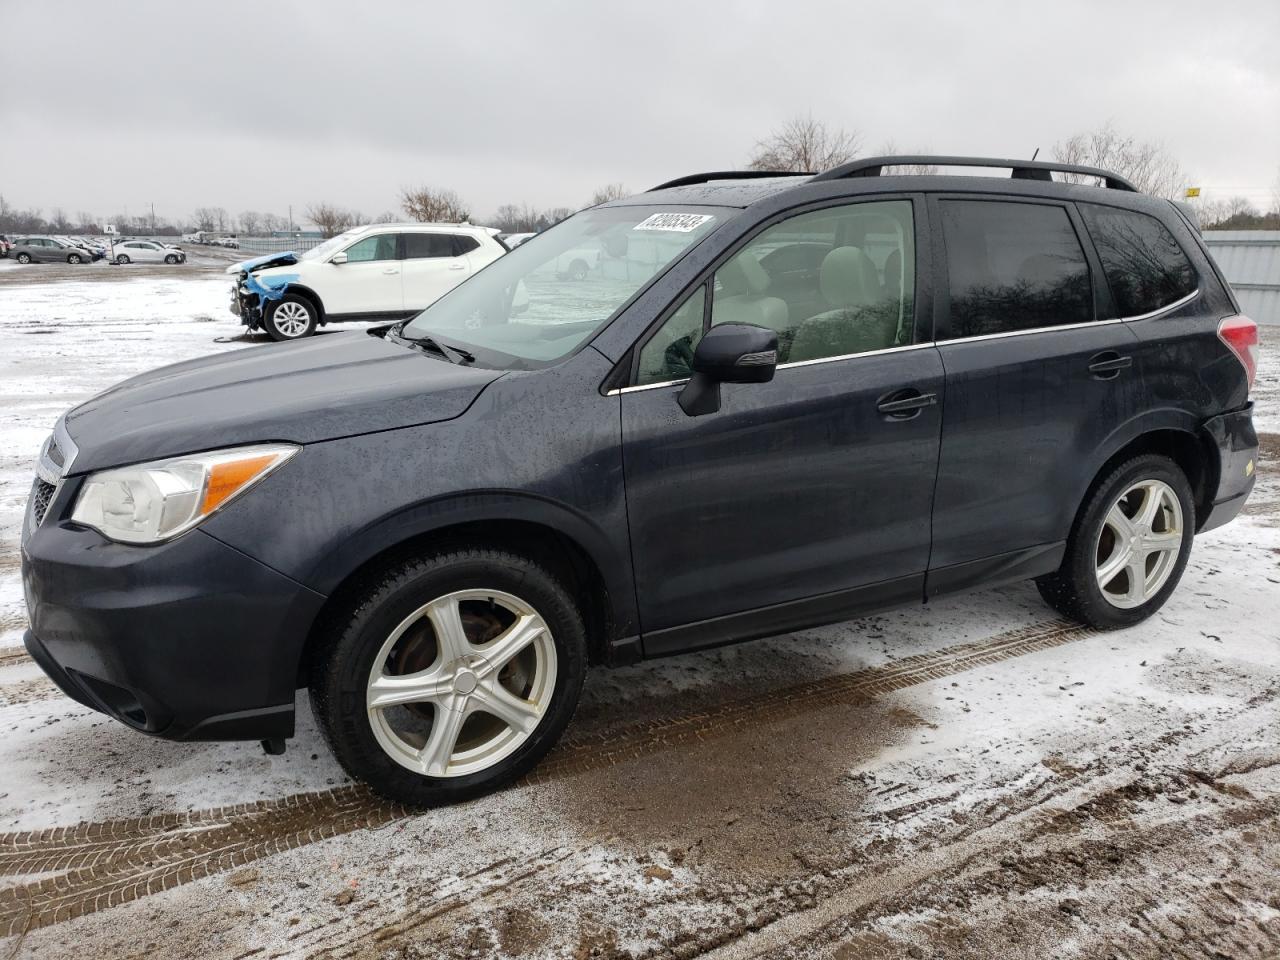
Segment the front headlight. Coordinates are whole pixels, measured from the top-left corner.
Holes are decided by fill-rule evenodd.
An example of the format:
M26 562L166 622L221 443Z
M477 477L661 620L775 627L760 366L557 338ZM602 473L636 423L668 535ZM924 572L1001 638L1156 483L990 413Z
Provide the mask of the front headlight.
M299 447L290 444L267 444L186 456L93 473L85 480L70 520L94 529L111 540L133 544L151 544L171 539L189 530L266 477L298 451Z

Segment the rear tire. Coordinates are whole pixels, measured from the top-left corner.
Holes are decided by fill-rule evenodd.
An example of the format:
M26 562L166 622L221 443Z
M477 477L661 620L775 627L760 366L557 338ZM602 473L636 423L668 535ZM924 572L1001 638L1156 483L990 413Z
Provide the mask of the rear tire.
M589 268L587 263L581 259L577 259L570 264L568 275L570 279L579 282L585 280L588 274Z
M568 592L550 572L524 556L494 549L461 548L405 562L368 583L334 622L311 663L310 693L321 731L346 772L392 800L423 807L451 803L495 790L528 772L554 746L576 709L586 668L586 640L582 616ZM402 679L417 675L410 683L431 684L406 696ZM381 707L371 703L391 690L399 700ZM511 714L508 721L485 709L489 703ZM455 624L454 640L449 640L449 623Z
M318 320L316 307L308 300L295 294L286 294L283 298L268 304L263 316L263 326L272 339L278 341L298 340L309 336L315 332Z
M18 254L15 258L19 264L27 265L31 263L32 259L29 254L24 252Z
M1091 491L1071 530L1063 563L1057 572L1038 578L1035 583L1044 601L1063 614L1096 629L1109 630L1133 625L1147 619L1161 607L1176 588L1188 560L1196 524L1194 500L1188 479L1176 463L1164 456L1149 454L1130 459L1110 471Z

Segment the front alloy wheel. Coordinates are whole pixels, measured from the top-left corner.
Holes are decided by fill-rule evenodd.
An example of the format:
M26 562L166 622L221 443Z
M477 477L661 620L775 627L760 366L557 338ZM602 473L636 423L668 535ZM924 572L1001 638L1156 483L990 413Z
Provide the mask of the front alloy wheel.
M433 777L455 777L486 770L514 752L528 739L547 711L556 683L557 654L546 622L531 606L513 595L498 590L467 590L450 593L420 607L397 626L376 655L365 694L372 732L387 755L411 771Z
M345 771L393 800L416 805L437 805L488 792L526 773L550 750L573 714L582 686L586 661L585 629L576 603L557 575L531 558L503 550L471 547L436 553L392 568L370 584L330 624L327 638L311 660L310 695L322 732Z

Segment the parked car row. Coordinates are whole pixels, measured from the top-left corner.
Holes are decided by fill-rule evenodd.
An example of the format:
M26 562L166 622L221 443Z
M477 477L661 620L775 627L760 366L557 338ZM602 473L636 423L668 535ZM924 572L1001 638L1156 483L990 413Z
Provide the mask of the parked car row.
M0 255L8 256L22 264L63 262L71 264L89 263L105 259L120 265L136 262L178 264L186 262L186 255L182 248L172 244L141 238L130 238L114 241L109 245L101 240L76 237L46 236L29 236L0 241Z
M238 238L227 236L214 238L198 233L186 234L181 238L184 243L189 243L208 246L226 247L227 248L238 249L239 245Z

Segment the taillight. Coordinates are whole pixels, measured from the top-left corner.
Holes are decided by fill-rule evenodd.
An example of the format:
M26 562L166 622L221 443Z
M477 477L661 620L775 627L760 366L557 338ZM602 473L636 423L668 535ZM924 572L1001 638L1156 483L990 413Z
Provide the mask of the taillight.
M1218 337L1230 349L1245 368L1248 386L1252 387L1256 374L1260 342L1257 324L1245 315L1233 315L1222 320L1218 327Z

